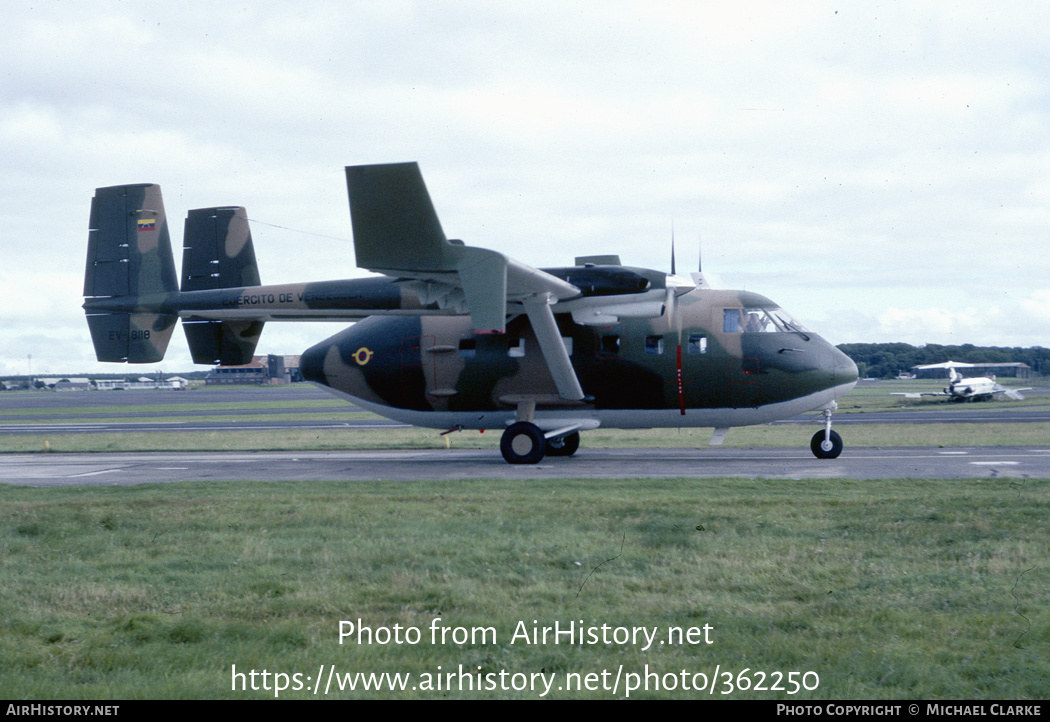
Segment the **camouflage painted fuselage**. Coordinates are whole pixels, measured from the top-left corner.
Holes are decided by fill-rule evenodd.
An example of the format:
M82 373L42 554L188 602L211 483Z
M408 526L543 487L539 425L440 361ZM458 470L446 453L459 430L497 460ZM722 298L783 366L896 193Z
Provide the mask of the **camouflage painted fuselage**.
M491 250L470 247L445 237L416 164L347 167L357 266L385 274L381 277L261 286L245 209L233 206L199 209L189 212L184 231L181 283L176 273L160 187L150 183L98 188L91 209L84 306L99 361L146 363L162 359L177 320L181 318L194 362L233 365L250 361L265 323L273 321L342 320L358 323L306 351L301 358L302 375L369 410L415 425L441 428L506 429L501 449L509 462L536 463L546 443L571 455L581 431L603 425L622 428L695 426L726 427L763 423L815 409L827 410L857 382L857 366L829 343L799 326L769 299L749 292L714 290L659 271L621 266L617 256L582 257L572 266L537 270ZM823 441L832 442L829 416Z
M771 300L750 292L697 289L679 298L681 331L668 312L654 319L627 319L605 326L579 325L567 314L556 314L558 327L586 397L579 402L560 397L526 316L512 317L504 335L475 334L468 316L379 316L368 318L304 352L300 363L304 377L381 414L416 425L440 428L501 428L513 419L522 401L536 404L536 422L541 428L583 419L616 427L731 426L760 423L823 407L850 389L858 378L855 364L839 350L809 331L780 330L759 332L726 329L726 312L778 308ZM677 374L681 357L681 384Z

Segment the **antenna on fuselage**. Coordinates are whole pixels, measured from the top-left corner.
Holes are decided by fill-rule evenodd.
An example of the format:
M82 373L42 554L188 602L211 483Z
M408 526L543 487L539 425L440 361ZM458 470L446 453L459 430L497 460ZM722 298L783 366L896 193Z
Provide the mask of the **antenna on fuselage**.
M698 233L698 271L690 274L691 278L698 288L710 288L710 285L703 276L702 265L702 234Z
M671 241L671 267L670 274L675 276L676 272L675 255L674 232L674 224L672 220Z

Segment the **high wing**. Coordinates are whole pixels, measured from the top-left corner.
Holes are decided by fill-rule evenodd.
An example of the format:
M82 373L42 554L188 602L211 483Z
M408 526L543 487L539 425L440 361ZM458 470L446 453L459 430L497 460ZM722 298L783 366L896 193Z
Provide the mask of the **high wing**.
M446 239L417 163L347 166L346 172L357 265L362 268L412 282L411 286L425 300L470 314L476 333L504 333L508 303L522 303L528 299L545 294L557 302L582 295L580 289L550 274L514 261L497 251L465 246L462 241Z
M551 304L583 295L579 288L553 275L512 260L493 250L465 246L461 241L449 241L444 234L417 163L350 166L346 171L357 266L398 278L409 285L424 302L469 313L476 333L505 333L508 304L519 304L528 316L561 396L570 400L583 400L583 393L557 329Z

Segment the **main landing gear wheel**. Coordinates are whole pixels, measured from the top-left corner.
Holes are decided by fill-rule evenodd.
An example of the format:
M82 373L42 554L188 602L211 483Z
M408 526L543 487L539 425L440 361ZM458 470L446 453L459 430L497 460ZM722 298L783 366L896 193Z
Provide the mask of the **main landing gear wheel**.
M542 431L534 424L527 422L516 422L508 427L501 437L500 448L504 458L510 464L535 464L543 459L547 444Z
M836 458L840 455L843 448L843 443L839 434L833 430L827 435L825 430L820 430L813 435L810 445L812 453L818 458L827 459L831 459Z
M559 439L546 440L546 455L551 456L571 456L578 450L580 442L580 436L578 432L573 432Z

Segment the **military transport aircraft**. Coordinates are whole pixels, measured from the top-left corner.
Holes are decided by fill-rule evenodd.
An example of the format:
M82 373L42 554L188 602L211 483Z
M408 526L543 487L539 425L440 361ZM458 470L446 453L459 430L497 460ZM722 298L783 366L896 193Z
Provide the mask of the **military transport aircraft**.
M813 410L824 411L824 426L811 440L812 453L821 458L838 457L843 441L830 425L837 399L856 385L858 368L844 353L801 325L769 299L751 292L709 289L699 273L692 280L654 270L623 266L616 255L581 257L572 266L535 269L495 252L446 238L416 163L346 167L357 266L384 275L370 278L263 286L260 279L244 207L192 209L185 222L181 285L177 277L160 187L146 184L97 188L91 209L84 307L99 361L140 363L161 361L178 317L183 323L194 363L237 365L251 360L265 321L345 320L358 322L301 355L302 376L366 409L409 424L448 430L502 429L501 452L509 463L536 463L546 455L569 456L579 448L580 432L597 428L714 427L711 444L721 444L729 427L766 423Z

